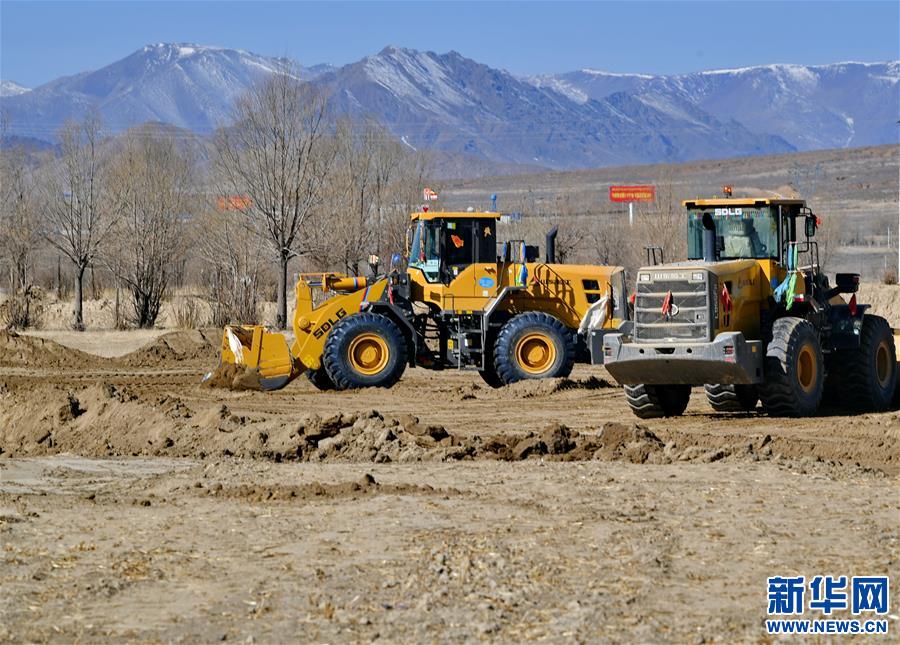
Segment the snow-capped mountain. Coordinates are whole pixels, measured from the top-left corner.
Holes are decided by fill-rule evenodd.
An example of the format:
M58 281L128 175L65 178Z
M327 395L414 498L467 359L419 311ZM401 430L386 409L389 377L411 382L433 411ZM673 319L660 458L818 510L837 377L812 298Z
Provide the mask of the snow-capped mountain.
M265 75L288 68L291 61L260 56L246 51L188 44L158 44L146 46L123 59L101 69L58 79L41 86L26 94L5 98L2 103L15 134L50 139L67 119L80 117L92 106L99 108L106 126L115 132L146 121L159 121L200 132L208 132L227 121L234 100ZM331 67L304 68L293 66L302 78L309 79Z
M609 73L590 69L553 76L521 78L453 53L442 54L392 47L341 68L324 65L305 67L244 51L187 44L159 44L146 47L100 70L64 77L24 93L2 96L0 107L8 119L10 134L53 141L60 126L68 119L81 117L92 105L98 107L108 128L116 132L146 121L160 121L205 134L228 121L233 100L266 75L287 68L330 92L333 112L375 118L411 148L425 147L479 157L494 163L570 168L776 153L799 149L897 143L899 63L845 63L815 67L779 65L671 76Z
M790 151L792 147L775 136L752 133L739 123L720 121L694 106L685 106L684 114L674 116L622 92L596 100L574 100L551 87L544 87L466 58L457 53L439 54L389 46L375 55L316 78L315 82L327 87L337 112L373 116L409 145L478 155L494 161L567 168Z
M535 84L552 88L574 100L602 99L617 92L625 91L664 111L678 110L678 105L690 103L721 120L734 119L756 132L767 132L779 135L800 150L897 143L897 122L900 117L900 62L878 63L847 62L815 66L778 64L734 69L713 70L674 76L653 76L637 74L616 74L588 69L552 76L529 79Z
M30 88L25 87L14 82L5 80L0 80L0 97L14 96L25 93L30 91Z

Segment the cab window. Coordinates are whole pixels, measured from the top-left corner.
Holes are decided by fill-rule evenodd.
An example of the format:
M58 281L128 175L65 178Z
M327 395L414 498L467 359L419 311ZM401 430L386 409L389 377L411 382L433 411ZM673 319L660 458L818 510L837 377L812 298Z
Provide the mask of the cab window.
M428 282L436 283L440 281L442 264L446 276L451 280L473 263L495 263L497 258L496 225L493 219L460 218L443 220L421 221L415 225L410 251L409 267L421 270Z
M421 270L428 282L435 282L439 281L440 257L440 228L438 222L430 221L420 221L416 224L410 250L409 267Z
M779 254L777 218L773 217L769 207L734 207L697 210L691 209L688 220L688 259L703 259L703 215L707 213L712 216L716 226L716 235L721 241L720 259L760 259L777 258Z
M451 276L455 277L460 272L473 263L491 263L496 262L497 252L495 221L491 219L460 219L446 221L444 232L445 264Z

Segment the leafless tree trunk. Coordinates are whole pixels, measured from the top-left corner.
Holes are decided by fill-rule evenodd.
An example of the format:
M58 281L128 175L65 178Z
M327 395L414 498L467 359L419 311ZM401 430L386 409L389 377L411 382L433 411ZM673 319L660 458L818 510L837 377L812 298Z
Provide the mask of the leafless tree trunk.
M658 246L662 248L666 263L686 258L686 217L671 174L666 174L656 183L656 199L645 209L639 209L631 239L632 244L641 255L636 265L627 267L632 271L647 260L643 250L647 246Z
M32 253L38 245L39 235L34 179L23 150L16 148L3 148L0 154L0 221L0 256L6 260L10 269L10 295L25 291L32 281L29 272Z
M184 246L184 222L191 218L194 207L194 190L196 174L196 159L189 142L176 141L164 128L150 125L135 128L124 135L122 144L112 160L110 171L110 202L117 215L109 252L105 258L110 269L131 292L135 324L142 328L153 327L158 316L161 302Z
M98 112L92 112L80 123L70 122L60 130L61 156L48 170L44 183L46 239L72 262L75 280L75 292L73 329L84 330L83 309L83 280L86 269L93 262L113 223L106 206L107 165L101 153L102 127Z
M510 201L510 211L521 212L523 216L521 221L510 223L507 238L520 239L544 249L546 233L554 226L559 226L556 243L556 260L561 263L572 262L583 249L587 240L587 230L583 218L568 195L554 195L547 205L539 203L530 192L526 195Z
M418 211L422 202L422 191L426 184L426 180L432 165L431 154L425 151L408 152L400 148L404 154L400 160L400 166L394 174L393 180L388 183L387 196L382 200L384 205L378 244L378 254L385 258L394 253L404 254L406 250L408 229L410 223L409 214ZM430 187L436 191L440 191L440 186L433 183Z
M245 216L236 209L207 209L194 223L193 248L201 260L204 267L202 276L207 293L207 299L212 309L212 323L219 326L230 323L256 323L258 319L258 303L263 239L249 230L239 219Z
M229 191L250 198L246 213L249 226L266 240L277 261L277 305L276 324L280 329L287 325L287 276L289 260L302 251L305 240L302 233L305 221L319 201L329 162L323 142L325 131L325 99L314 88L301 82L290 69L273 75L237 101L232 125L220 130L216 138L216 167Z
M334 147L334 158L322 204L320 225L314 237L316 247L308 253L317 265L325 268L339 263L341 270L353 275L358 275L368 255L379 254L385 221L393 197L392 190L403 156L398 143L382 128L369 122L358 126L345 118L338 122L330 142Z

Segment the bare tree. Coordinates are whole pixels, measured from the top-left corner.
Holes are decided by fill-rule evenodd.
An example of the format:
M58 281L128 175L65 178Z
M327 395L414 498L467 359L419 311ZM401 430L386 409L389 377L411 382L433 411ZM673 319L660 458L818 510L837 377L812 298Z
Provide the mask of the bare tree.
M588 232L583 215L567 194L557 194L546 200L538 200L530 190L524 195L510 200L510 210L514 212L522 212L522 220L510 224L508 237L523 240L527 243L536 245L543 249L547 232L553 227L558 225L558 230L555 248L556 260L561 263L570 262L584 249Z
M635 254L631 244L628 228L627 217L617 213L603 213L605 214L590 217L590 222L586 229L586 238L585 242L588 253L588 260L603 265L613 265L628 266L634 263Z
M673 261L686 257L686 217L671 173L667 173L657 182L655 200L645 209L639 210L631 238L631 245L640 256L632 259L633 265L625 265L632 271L647 260L643 250L648 246L661 247L665 261Z
M109 177L111 206L117 215L109 252L105 255L107 265L120 282L125 284L131 292L135 324L142 328L152 327L155 323L175 265L184 247L184 222L191 219L195 198L196 158L189 142L178 141L164 129L155 125L146 125L134 129L125 134L120 148L112 160Z
M357 276L367 256L373 253L380 254L386 236L384 231L395 197L393 193L404 156L399 144L381 127L370 122L357 126L346 118L338 122L331 142L334 147L334 160L322 204L321 225L315 238L316 246L310 254L318 266L328 267L339 263L341 270Z
M278 264L276 325L281 329L287 325L287 272L290 259L302 252L304 223L319 201L329 162L323 143L325 132L325 100L321 94L288 70L274 74L237 101L232 125L220 130L216 138L216 167L230 192L248 197L247 224L265 239Z
M72 262L74 272L75 292L73 329L84 330L83 309L83 279L87 268L92 265L113 223L106 206L107 164L101 152L102 139L102 127L98 112L92 110L82 122L68 122L59 133L61 156L47 171L44 184L46 239Z
M0 229L3 233L0 237L0 253L9 265L10 289L11 295L27 290L32 280L30 273L31 257L39 242L40 234L37 212L34 178L22 148L4 148L0 152L0 214Z
M399 161L399 167L388 184L387 195L383 202L377 246L377 254L384 257L397 253L404 253L408 241L407 234L410 222L410 214L420 209L422 201L422 191L426 184L426 179L432 167L433 162L432 155L427 151L404 151ZM440 193L441 186L432 182L430 187Z
M202 278L206 291L206 297L212 309L212 324L220 326L230 323L257 323L259 315L258 309L263 239L248 229L240 219L244 217L241 200L234 204L224 199L214 208L208 208L194 221L193 248L203 264Z

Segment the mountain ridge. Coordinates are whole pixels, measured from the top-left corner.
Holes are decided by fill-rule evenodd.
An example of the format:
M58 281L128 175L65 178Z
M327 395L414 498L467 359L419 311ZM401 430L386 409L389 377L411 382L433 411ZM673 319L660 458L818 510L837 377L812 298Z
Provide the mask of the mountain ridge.
M613 72L589 68L553 75L521 77L451 52L441 54L389 45L376 53L338 68L327 64L304 67L287 59L262 56L245 50L189 43L150 44L100 69L59 78L25 92L0 97L0 107L8 116L12 134L51 141L62 123L97 105L109 129L116 132L145 121L159 121L206 134L228 121L233 100L267 75L288 69L329 92L334 113L374 118L406 145L477 157L496 164L539 166L560 169L787 152L799 150L896 142L897 98L900 64L845 62L814 66L775 64L697 72L672 76Z

